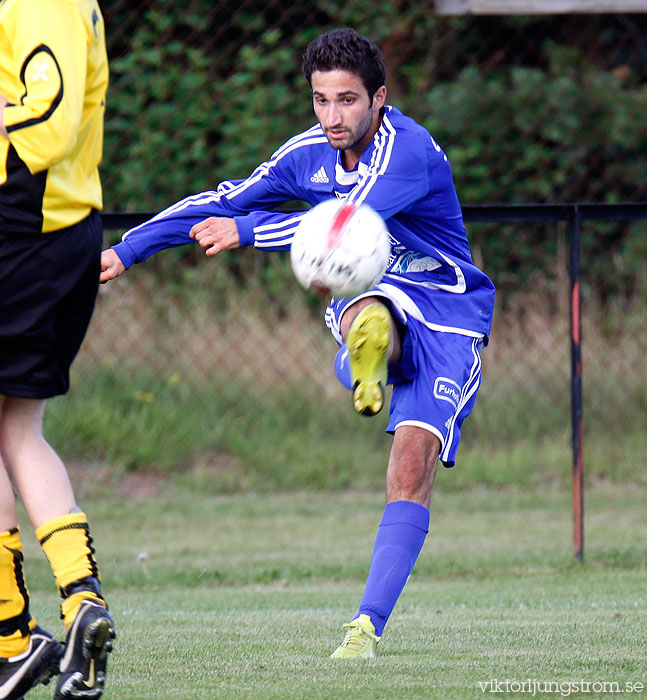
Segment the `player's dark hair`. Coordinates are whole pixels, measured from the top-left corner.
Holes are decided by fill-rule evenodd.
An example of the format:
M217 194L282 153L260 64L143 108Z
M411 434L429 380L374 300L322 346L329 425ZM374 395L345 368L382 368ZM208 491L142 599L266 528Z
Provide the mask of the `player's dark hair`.
M307 46L302 63L302 71L312 88L311 76L314 71L346 70L359 76L367 90L371 101L378 88L385 84L386 78L386 72L380 50L376 45L360 35L353 28L338 28L325 33Z

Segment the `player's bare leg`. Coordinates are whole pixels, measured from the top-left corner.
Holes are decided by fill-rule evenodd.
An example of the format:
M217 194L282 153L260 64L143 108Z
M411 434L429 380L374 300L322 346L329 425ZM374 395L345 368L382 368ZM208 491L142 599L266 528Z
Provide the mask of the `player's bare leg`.
M101 593L98 571L86 516L76 505L74 494L65 466L41 433L45 401L4 396L0 420L0 452L8 476L18 492L50 564L63 599L61 607L67 633L65 654L60 661L60 676L55 697L94 700L101 696L104 686L107 653L112 649L114 626ZM45 649L49 643L45 637L39 642Z
M429 508L431 492L435 477L441 445L439 439L432 433L427 430L413 426L404 425L397 428L395 432L387 470L386 485L387 503L404 500L414 502Z
M12 485L0 456L0 532L8 531L18 526L16 503ZM1 406L2 397L0 397L0 412Z
M59 457L42 435L42 424L45 404L44 400L35 400L11 397L5 397L0 415L0 453L8 473L18 493L33 526L37 528L53 518L65 513L69 513L76 505L74 495L66 469Z
M346 310L341 320L340 330L347 347L352 379L353 407L358 413L369 416L375 415L383 408L388 363L399 360L401 351L400 338L388 308L377 297L367 297L357 301Z
M1 455L2 451L0 442L0 598L2 602L0 609L0 698L19 698L39 683L48 683L51 676L58 672L58 664L63 652L62 646L47 632L38 626L30 614L28 593L24 583L22 548L13 487ZM0 395L0 424L7 405L6 398Z

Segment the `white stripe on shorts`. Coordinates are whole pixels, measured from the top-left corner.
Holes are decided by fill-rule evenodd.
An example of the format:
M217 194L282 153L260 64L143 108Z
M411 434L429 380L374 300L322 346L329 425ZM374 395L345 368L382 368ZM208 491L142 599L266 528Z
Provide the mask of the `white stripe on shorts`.
M441 433L436 427L431 424L422 421L414 420L404 420L398 423L397 423L394 429L395 430L402 426L408 426L417 427L428 431L435 435L439 439L441 446L441 452L444 444L444 437Z
M444 449L442 451L440 457L442 461L448 461L449 451L453 440L453 436L456 419L470 398L478 388L480 384L481 357L477 348L480 342L479 338L472 341L472 353L474 357L474 361L471 368L469 378L463 387L457 407L451 420Z

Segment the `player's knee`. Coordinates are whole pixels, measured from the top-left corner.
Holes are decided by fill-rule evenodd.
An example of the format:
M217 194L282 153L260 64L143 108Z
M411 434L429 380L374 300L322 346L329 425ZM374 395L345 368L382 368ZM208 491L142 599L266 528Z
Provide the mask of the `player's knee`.
M351 304L345 311L340 322L340 331L343 339L345 340L355 317L366 307L374 303L384 303L377 297L364 297Z
M387 493L389 500L410 500L423 503L428 501L433 484L438 456L437 451L416 447L404 450L394 459L390 461L387 474Z
M10 452L17 446L24 444L26 440L40 439L42 432L42 425L44 402L31 400L25 400L6 397L0 412L0 452L4 457L6 452Z

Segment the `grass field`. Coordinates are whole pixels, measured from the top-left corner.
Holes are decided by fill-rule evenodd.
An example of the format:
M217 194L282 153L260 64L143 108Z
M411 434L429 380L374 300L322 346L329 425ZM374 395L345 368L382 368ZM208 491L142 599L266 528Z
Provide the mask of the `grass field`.
M352 616L360 598L375 530L382 511L382 495L370 492L210 495L203 481L173 478L148 482L135 475L120 483L104 474L99 480L86 471L75 476L81 500L90 517L106 591L118 626L118 642L111 660L106 700L291 699L449 699L532 696L513 684L529 680L557 684L533 697L645 697L626 684L647 684L647 488L634 485L596 483L586 494L585 563L576 563L571 554L570 493L553 487L457 490L448 487L453 474L441 472L434 495L431 532L413 575L386 630L377 661L334 662L327 657L342 638L341 624ZM60 631L55 592L49 569L24 525L25 555L34 613L42 624ZM51 698L50 687L31 692L30 700ZM601 683L617 683L622 693L604 693ZM588 693L571 684L589 682Z

